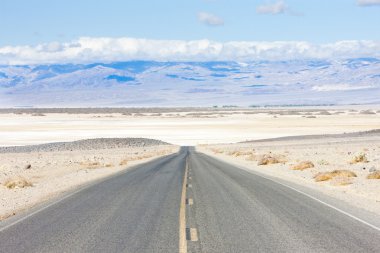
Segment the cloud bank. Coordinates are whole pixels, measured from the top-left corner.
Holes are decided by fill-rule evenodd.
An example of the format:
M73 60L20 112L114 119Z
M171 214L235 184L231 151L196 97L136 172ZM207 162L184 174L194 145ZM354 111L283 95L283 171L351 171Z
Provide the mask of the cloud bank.
M303 41L273 42L242 41L220 42L205 40L184 41L180 40L154 40L130 38L103 38L83 37L74 41L61 43L57 42L40 44L35 46L10 46L0 47L0 65L31 64L76 63L101 62L138 60L173 61L211 61L215 60L238 61L273 60L325 59L353 58L358 57L380 57L380 41L342 41L325 44L315 44Z

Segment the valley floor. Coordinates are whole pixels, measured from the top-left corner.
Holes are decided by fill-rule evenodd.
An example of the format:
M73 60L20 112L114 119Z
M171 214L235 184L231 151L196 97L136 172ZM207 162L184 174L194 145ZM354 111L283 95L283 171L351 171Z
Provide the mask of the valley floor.
M60 109L61 113L47 109L43 110L31 109L10 110L0 114L0 146L24 145L63 141L71 141L89 138L111 137L140 137L160 140L179 145L185 146L203 144L230 143L258 139L315 134L338 134L346 132L354 132L380 129L380 108L374 107L370 109L363 106L353 106L349 107L321 107L256 109L226 108L202 108L128 109L87 109Z

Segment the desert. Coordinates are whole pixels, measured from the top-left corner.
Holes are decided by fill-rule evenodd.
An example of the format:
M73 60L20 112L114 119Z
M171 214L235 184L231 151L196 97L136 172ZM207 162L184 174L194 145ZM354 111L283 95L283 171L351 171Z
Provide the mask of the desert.
M0 76L0 252L37 253L77 252L82 253L126 252L147 253L206 253L257 252L379 253L380 227L380 74L380 0L324 1L278 0L234 1L205 0L191 1L153 1L3 0L1 5Z
M3 110L0 116L0 162L1 204L0 215L3 219L50 199L81 185L113 174L148 160L177 152L180 146L197 146L197 150L238 165L311 188L372 212L380 213L380 200L377 194L380 190L380 180L376 179L380 169L380 133L374 129L380 129L380 115L379 110L353 106L349 108L333 107L317 108L208 108L104 109L21 109ZM335 172L341 170L352 172L351 176L339 175L323 180L315 180L318 175ZM136 137L150 138L145 140Z

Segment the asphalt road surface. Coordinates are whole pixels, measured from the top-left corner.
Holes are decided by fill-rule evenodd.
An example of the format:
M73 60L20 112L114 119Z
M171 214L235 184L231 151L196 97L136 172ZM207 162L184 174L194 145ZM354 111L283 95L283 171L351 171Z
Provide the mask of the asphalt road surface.
M0 225L0 252L152 252L285 252L380 252L380 231L300 193L275 182L264 178L184 147L179 153L164 157L136 167L83 189L35 212L15 217L13 221Z

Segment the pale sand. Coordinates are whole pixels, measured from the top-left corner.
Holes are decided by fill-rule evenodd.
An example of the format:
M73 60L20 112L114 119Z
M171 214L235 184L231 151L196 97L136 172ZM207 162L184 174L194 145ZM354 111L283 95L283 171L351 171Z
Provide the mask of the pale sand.
M316 139L305 140L301 138L296 140L276 141L268 141L252 143L230 144L220 145L204 145L197 148L200 151L216 157L236 165L245 167L251 170L292 182L318 191L346 202L357 207L380 214L380 179L367 179L370 168L380 170L380 135L378 132L376 136L364 137L330 138L324 137ZM317 173L340 169L349 170L356 173L357 177L349 178L340 177L329 181L319 182L315 182L314 177ZM264 154L268 154L283 162L276 164L259 166L258 162ZM304 171L292 170L291 167L303 161L310 161L316 166L313 168L305 169ZM368 163L360 163L350 164L354 157L361 154L365 154L368 160Z
M113 149L77 151L21 153L8 153L0 154L0 220L8 217L27 209L86 183L102 178L129 168L134 165L140 164L161 156L173 153L179 150L178 146L162 145L163 146L136 147ZM23 179L33 184L31 187L8 189L5 185L8 180ZM27 169L24 167L30 164L31 168Z
M343 113L335 115L319 115L318 108L313 113L305 110L293 109L289 111L276 109L277 113L273 113L273 110L246 110L206 112L185 112L163 113L159 116L154 116L150 113L146 113L142 116L124 115L118 113L110 114L46 114L46 116L32 116L28 114L19 115L13 114L0 114L0 146L36 144L61 141L70 141L90 138L111 137L136 137L156 139L179 145L196 145L206 143L228 143L256 139L271 138L283 136L296 135L338 133L362 131L380 128L380 113L374 114L362 114L360 108L353 111L346 109L329 109L330 114L341 112ZM285 113L293 114L297 113L301 115L280 115Z

